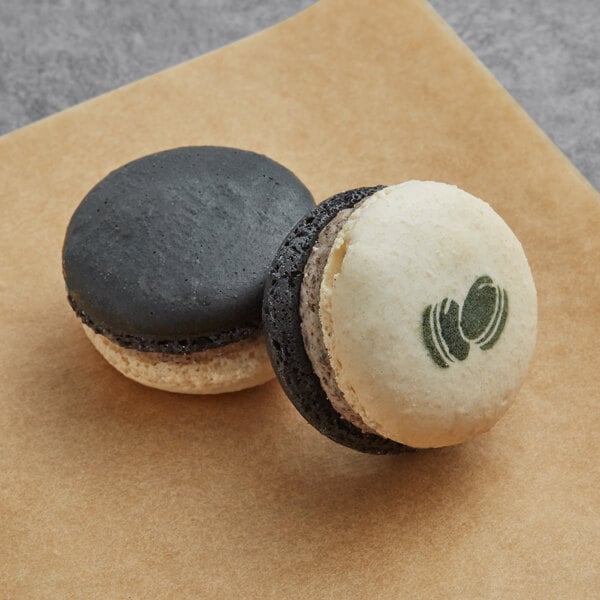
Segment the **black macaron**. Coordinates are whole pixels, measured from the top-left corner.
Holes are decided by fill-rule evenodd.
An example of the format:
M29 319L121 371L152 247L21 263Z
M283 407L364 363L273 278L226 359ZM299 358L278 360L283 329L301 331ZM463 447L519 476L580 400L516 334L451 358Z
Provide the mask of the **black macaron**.
M70 303L84 323L126 348L175 354L201 351L251 337L261 329L261 304L264 285L272 258L282 239L297 220L315 205L310 192L291 171L263 155L226 147L201 146L176 148L140 158L112 172L90 191L74 213L67 230L63 251L63 270Z
M351 208L384 186L354 189L335 195L317 206L297 223L278 249L267 280L263 304L263 320L267 341L267 347L274 370L282 387L296 408L307 421L320 432L334 441L348 447L362 452L376 454L392 454L413 450L408 447L378 435L364 432L342 417L333 407L321 385L305 349L301 328L300 308L300 294L306 263L321 231L341 210Z

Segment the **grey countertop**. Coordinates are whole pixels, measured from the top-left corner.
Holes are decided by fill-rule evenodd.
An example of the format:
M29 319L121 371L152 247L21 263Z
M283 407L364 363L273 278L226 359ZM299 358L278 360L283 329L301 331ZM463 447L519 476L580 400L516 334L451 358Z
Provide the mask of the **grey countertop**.
M0 0L0 135L116 87L201 54L276 23L313 4L313 0L124 0ZM600 1L594 0L431 0L432 4L491 71L593 184L600 190Z

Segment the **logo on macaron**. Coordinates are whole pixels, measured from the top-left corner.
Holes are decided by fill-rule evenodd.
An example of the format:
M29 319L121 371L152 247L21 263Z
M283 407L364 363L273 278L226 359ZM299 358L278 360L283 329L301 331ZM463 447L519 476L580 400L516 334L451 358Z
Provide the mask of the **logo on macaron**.
M422 314L422 335L425 346L433 362L443 368L448 368L453 362L466 360L469 353L472 342L485 351L493 347L499 338L505 326L508 313L508 296L505 290L496 285L488 275L482 275L472 284L461 307L455 300L447 298L436 304L427 306Z

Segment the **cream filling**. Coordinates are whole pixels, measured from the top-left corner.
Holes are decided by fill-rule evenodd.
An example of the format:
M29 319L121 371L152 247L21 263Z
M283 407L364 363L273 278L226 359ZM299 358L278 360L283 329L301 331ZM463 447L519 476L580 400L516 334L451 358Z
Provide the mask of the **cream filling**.
M373 429L368 426L347 402L342 391L338 386L335 373L331 363L331 358L326 348L320 314L320 292L324 269L337 236L355 208L341 210L321 231L304 268L304 274L300 292L300 302L299 309L301 320L301 329L306 352L325 392L334 409L345 419L363 431L369 433L375 433Z

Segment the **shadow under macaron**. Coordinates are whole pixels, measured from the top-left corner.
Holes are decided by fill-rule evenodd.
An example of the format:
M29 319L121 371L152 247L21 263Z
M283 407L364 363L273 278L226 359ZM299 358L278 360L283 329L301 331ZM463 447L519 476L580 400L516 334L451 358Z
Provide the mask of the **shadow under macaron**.
M51 391L52 403L36 395L23 399L23 414L46 421L45 436L32 442L40 446L44 464L38 465L76 506L93 505L95 512L107 519L125 518L139 521L141 539L149 540L174 517L187 523L177 528L178 544L200 545L219 553L227 543L237 548L246 568L260 568L253 557L269 555L273 561L301 561L321 556L324 565L334 566L336 552L343 545L347 555L360 562L374 558L382 535L395 535L404 552L419 551L426 542L421 532L433 532L440 523L463 518L465 507L481 504L483 491L473 473L491 473L499 465L478 441L457 447L388 456L361 454L335 443L320 434L299 415L275 381L242 392L212 396L188 396L151 389L122 377L95 351L76 322L65 318L63 337L66 343L57 349L51 330L37 341L37 350L49 356L32 367L28 376L43 381Z

